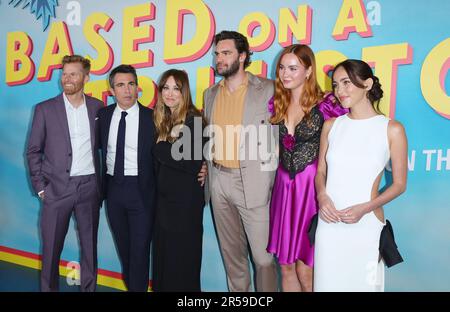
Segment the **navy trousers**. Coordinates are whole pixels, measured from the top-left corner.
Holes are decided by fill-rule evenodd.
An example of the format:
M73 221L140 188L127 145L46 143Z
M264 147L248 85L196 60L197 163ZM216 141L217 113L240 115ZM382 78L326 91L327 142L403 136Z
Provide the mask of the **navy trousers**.
M123 279L128 291L140 292L144 292L148 290L149 278L150 252L150 248L152 229L152 217L150 207L145 206L139 190L138 177L134 176L125 176L119 184L112 176L107 176L107 183L106 212L121 264Z

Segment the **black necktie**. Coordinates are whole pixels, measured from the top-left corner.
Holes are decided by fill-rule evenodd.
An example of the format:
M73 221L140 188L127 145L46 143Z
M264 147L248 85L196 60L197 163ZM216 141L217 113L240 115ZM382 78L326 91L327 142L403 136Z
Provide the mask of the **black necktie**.
M122 111L118 129L116 149L115 163L114 170L114 179L119 183L123 183L124 171L124 162L125 138L126 122L125 118L128 112Z

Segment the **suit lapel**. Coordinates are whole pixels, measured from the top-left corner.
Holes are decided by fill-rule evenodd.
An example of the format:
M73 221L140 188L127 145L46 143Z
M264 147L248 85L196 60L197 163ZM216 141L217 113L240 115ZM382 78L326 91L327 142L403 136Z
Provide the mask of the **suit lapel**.
M262 86L260 80L255 76L247 72L248 78L248 85L246 94L244 102L244 106L242 122L242 126L245 127L249 125L254 125L254 118L257 111L257 108L259 104L256 100L258 99L258 93L261 92ZM246 132L241 130L240 137L240 142L246 142ZM245 154L240 155L241 159L245 159ZM246 151L241 150L242 153Z
M260 80L256 77L247 72L248 76L248 86L245 98L243 116L242 122L243 126L248 125L253 123L253 119L258 107L258 103L254 100L258 98L258 94L261 90L262 86Z
M138 102L139 112L139 116L138 137L138 172L140 167L141 168L142 155L144 150L145 139L144 135L147 130L145 127L146 126L146 122L144 119L144 111L142 107L141 103Z
M91 147L93 152L94 152L95 148L95 122L96 114L95 109L96 109L87 96L85 96L86 105L87 109L90 128Z
M207 119L209 124L213 124L213 120L212 119L214 115L215 105L215 101L219 88L220 87L218 83L211 89L211 96L207 98L208 103L207 104L209 108L208 112L207 113Z
M106 116L105 125L106 125L105 129L104 136L102 139L102 149L104 149L104 151L107 151L108 142L109 136L110 126L112 118L115 108L117 104L116 103L108 106L107 105L108 109L106 111Z
M71 145L69 129L67 116L63 94L61 93L60 95L55 98L55 108L58 122L59 122L63 133L66 140L68 150L66 151L70 152L71 150Z

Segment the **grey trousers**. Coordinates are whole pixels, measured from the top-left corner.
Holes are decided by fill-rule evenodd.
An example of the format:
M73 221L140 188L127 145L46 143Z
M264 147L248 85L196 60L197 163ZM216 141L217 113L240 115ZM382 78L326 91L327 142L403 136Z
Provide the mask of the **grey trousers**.
M44 191L44 197L40 225L42 240L42 261L41 284L41 291L58 291L59 287L59 264L61 253L63 249L65 237L67 233L70 219L73 212L75 215L77 230L81 249L80 276L81 291L95 291L97 276L97 237L99 218L99 202L95 175L90 175L86 176L71 177L66 193L61 196L55 197L48 191Z
M249 209L245 205L244 189L240 169L230 169L211 166L210 179L211 202L221 251L225 266L229 291L235 292L239 291L246 292L250 290L251 280L249 262L249 245L254 265L256 291L269 292L277 291L277 276L275 263L272 255L266 251L269 233L269 203L263 206Z

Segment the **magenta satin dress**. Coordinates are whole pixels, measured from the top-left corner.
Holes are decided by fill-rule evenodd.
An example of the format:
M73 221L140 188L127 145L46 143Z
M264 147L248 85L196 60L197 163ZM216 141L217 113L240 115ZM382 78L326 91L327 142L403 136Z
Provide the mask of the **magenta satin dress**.
M312 268L314 261L314 249L310 244L307 232L311 219L315 215L318 210L314 181L317 170L317 165L318 161L316 156L315 160L311 161L302 171L296 172L294 177L284 166L281 161L278 167L272 193L270 212L270 230L267 251L277 257L279 264L283 265L292 264L300 260ZM344 114L349 111L341 107L334 99L332 95L328 94L317 106L324 120ZM288 140L281 138L279 144L284 144L284 148L280 147L280 153L286 152L286 148L291 149L295 148ZM297 141L302 145L302 139L296 137ZM317 133L319 136L322 126L321 123ZM274 105L270 102L269 107Z

